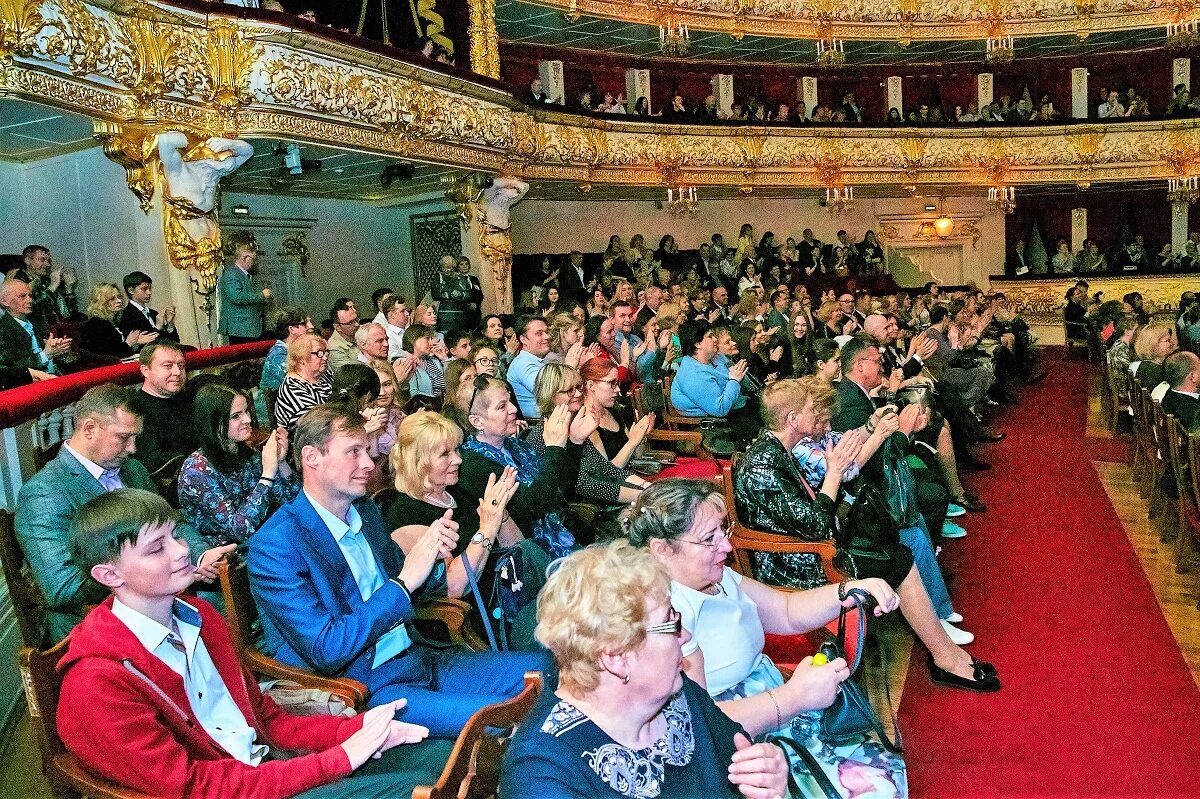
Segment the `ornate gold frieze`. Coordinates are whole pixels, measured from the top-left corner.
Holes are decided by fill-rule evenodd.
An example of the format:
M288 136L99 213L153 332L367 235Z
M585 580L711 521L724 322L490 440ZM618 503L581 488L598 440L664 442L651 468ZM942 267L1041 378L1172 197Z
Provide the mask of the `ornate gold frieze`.
M837 0L671 0L672 18L695 29L724 32L739 41L746 35L810 39L834 37L844 39L877 40L895 39L904 47L913 40L942 40L960 38L986 38L1001 29L1015 37L1072 34L1083 37L1092 32L1162 27L1181 18L1176 3L1154 0ZM656 26L661 0L539 0L539 4L562 10L570 22L584 15Z
M468 0L468 33L470 44L470 55L471 69L477 73L496 79L500 78L499 41L495 21L495 0Z

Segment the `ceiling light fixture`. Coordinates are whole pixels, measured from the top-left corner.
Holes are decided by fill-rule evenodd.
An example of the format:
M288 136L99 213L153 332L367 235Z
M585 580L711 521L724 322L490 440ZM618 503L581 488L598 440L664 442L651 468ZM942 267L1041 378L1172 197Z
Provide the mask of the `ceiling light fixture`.
M698 209L698 195L695 187L684 187L667 188L667 201L665 205L666 210L673 216L696 216Z
M999 65L1011 63L1015 55L1014 41L1012 35L1002 35L990 37L986 40L986 63L993 65Z
M690 32L687 24L675 21L668 15L659 26L659 43L660 51L665 55L673 57L681 57L686 55L690 48Z
M844 40L833 38L822 38L817 41L817 52L816 65L821 68L835 68L844 65L845 61Z
M1015 210L1015 187L998 186L989 188L988 193L988 201L997 207L1006 215L1011 215Z
M852 186L832 186L825 189L825 204L832 214L840 214L848 211L854 207L854 190Z
M1166 26L1166 48L1176 51L1190 49L1200 43L1200 23L1196 20L1172 22Z

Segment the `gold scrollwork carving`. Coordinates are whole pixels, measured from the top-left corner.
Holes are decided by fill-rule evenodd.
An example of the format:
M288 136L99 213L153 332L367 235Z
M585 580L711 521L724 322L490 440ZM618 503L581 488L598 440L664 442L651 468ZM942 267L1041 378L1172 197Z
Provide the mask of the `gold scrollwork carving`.
M97 120L94 124L94 137L102 142L104 155L124 168L129 189L135 194L144 213L149 213L155 191L156 171L156 159L153 152L153 136L144 129L126 128L120 125Z
M47 20L40 12L41 0L0 0L0 65L10 62L13 55L28 57L32 55L35 49L37 34L47 25Z

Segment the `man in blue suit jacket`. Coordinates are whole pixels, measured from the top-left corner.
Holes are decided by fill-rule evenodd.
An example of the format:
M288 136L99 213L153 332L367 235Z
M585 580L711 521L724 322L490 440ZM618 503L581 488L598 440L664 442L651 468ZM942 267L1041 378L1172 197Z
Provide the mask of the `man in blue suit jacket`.
M46 620L52 642L61 641L82 619L88 606L106 599L107 590L94 581L73 562L69 544L70 529L80 508L95 496L121 487L157 491L156 487L145 467L133 457L136 438L142 429L142 418L130 404L130 390L109 383L90 389L75 405L76 430L54 459L22 486L17 500L15 526L18 540L47 604ZM189 542L193 563L203 562L196 575L208 583L218 577L212 565L225 552L232 551L233 545L206 552L207 546L192 526L181 521L177 526L178 535Z
M220 315L217 334L228 336L230 345L261 340L263 326L264 307L271 296L270 290L266 288L259 290L253 284L250 278L257 264L257 254L252 245L240 245L237 251L234 264L224 269L219 280Z
M313 408L302 419L293 437L293 448L302 469L304 492L277 511L249 541L248 567L251 585L263 625L266 651L280 661L327 675L348 676L368 685L372 706L403 698L409 701L397 718L428 727L433 737L456 737L471 715L483 706L509 699L521 691L525 671L547 670L549 660L544 653L484 652L433 649L417 638L410 624L415 606L444 587L444 567L441 561L457 542L457 524L447 519L433 524L407 557L391 539L376 505L364 495L373 464L368 453L364 419L353 411L326 405Z

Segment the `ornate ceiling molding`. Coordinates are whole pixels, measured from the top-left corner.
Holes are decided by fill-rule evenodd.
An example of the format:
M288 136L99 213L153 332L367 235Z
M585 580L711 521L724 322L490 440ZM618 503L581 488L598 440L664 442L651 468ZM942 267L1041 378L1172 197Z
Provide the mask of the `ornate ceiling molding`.
M1200 120L994 129L793 129L656 125L575 117L550 110L531 110L492 88L460 80L427 82L428 70L394 61L367 62L283 36L278 27L219 15L182 12L143 26L145 12L170 8L139 4L135 16L74 0L0 0L0 92L63 107L103 121L155 130L178 129L201 135L281 137L538 180L658 186L671 182L697 186L823 188L832 178L854 186L992 186L1001 177L1006 185L1160 179L1200 173Z
M811 39L826 37L866 40L935 40L985 38L1000 29L1013 37L1073 34L1083 37L1092 32L1157 28L1195 15L1195 0L528 0L563 12L569 21L583 15L656 26L665 8L670 8L671 18L696 29L723 32L738 40L747 35Z

